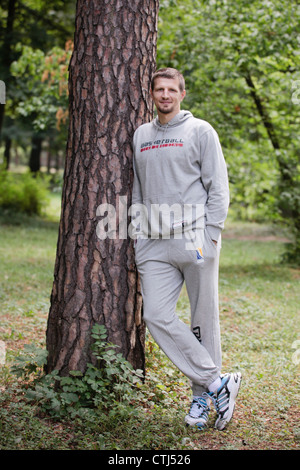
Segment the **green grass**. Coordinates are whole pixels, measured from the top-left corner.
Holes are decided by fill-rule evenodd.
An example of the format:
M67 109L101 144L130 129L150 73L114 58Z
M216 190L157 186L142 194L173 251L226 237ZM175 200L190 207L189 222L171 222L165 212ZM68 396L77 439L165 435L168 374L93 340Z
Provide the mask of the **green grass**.
M158 349L150 337L147 338L147 364L146 397L144 401L132 404L132 409L125 414L92 413L84 417L60 421L41 413L38 404L32 405L25 401L22 381L13 376L10 369L17 355L28 342L44 347L45 335L52 283L58 230L59 196L53 196L46 219L0 216L0 340L6 345L6 363L0 367L0 450L72 449L77 450L126 449L185 449L189 450L272 449L299 449L300 437L299 414L299 351L300 347L299 320L300 295L299 290L300 271L280 263L280 257L284 249L284 239L273 227L233 222L229 218L223 238L220 271L220 313L224 370L240 370L244 376L233 420L225 431L219 432L213 428L215 415L211 415L208 429L204 432L186 428L183 421L190 399L189 383ZM184 288L178 304L178 314L188 322L189 306Z

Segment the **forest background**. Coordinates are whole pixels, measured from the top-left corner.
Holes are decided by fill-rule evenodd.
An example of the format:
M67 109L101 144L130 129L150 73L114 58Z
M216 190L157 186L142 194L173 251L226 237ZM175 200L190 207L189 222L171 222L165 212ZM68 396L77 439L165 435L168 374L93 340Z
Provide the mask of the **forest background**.
M299 29L300 9L298 1L257 0L250 3L245 1L162 0L159 6L157 67L172 66L180 69L185 76L187 91L184 107L192 111L195 116L209 121L218 132L228 167L231 193L230 219L233 227L240 226L247 236L254 229L263 235L266 224L272 227L272 235L283 236L279 260L270 247L270 257L264 262L267 267L276 259L278 271L275 276L283 276L296 290L295 279L299 279L300 249L300 160L299 131L300 87L300 36ZM62 183L68 123L68 65L72 52L76 1L18 1L8 0L0 6L0 67L1 129L0 158L2 165L0 176L0 200L1 222L9 234L9 224L37 229L39 223L34 216L52 218L57 221ZM262 431L247 430L240 443L226 444L234 446L243 445L254 435L254 448L259 446ZM292 442L288 447L293 449L299 438L299 432L292 418ZM197 446L193 437L187 437L180 429L182 446ZM172 438L168 433L157 446L174 445ZM106 438L104 430L94 447L105 447ZM224 446L224 442L216 442L212 439L203 446ZM80 430L75 438L69 429L73 439L64 438L64 442L79 441ZM26 315L29 320L33 314L32 308L27 308ZM159 383L158 388L164 397L165 387ZM12 438L8 437L5 446L12 446ZM62 429L56 424L56 433L61 436ZM15 445L25 445L23 436ZM4 318L3 327L5 340L7 333ZM288 320L292 322L297 318L294 313ZM247 300L239 300L246 309ZM250 245L251 253L259 247ZM289 431L282 431L284 439ZM150 342L150 351L156 347ZM4 247L8 242L4 235ZM272 324L272 333L277 330ZM296 307L293 299L293 313Z
M173 66L179 68L186 78L187 94L184 106L197 116L210 122L219 133L228 167L231 187L231 209L235 216L244 220L281 222L288 225L292 243L288 258L299 263L300 204L299 187L299 123L300 89L299 64L300 59L299 6L296 1L256 1L252 2L200 1L165 1L160 2L158 38L157 66ZM1 158L6 167L29 167L32 172L45 170L61 179L67 134L68 110L67 82L68 78L68 65L72 51L75 2L16 2L7 2L7 8L1 7L1 79L6 87L6 104L1 106L0 124L1 128ZM0 204L3 208L9 203L1 193Z

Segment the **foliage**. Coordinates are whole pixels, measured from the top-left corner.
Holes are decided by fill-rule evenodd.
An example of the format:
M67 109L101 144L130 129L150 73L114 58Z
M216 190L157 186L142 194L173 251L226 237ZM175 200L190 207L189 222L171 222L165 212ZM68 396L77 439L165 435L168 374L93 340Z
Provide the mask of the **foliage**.
M281 176L278 182L278 200L275 202L279 213L283 221L287 225L292 236L292 243L288 244L286 252L284 254L283 260L293 264L293 265L300 266L300 162L297 154L292 155L288 151L284 152L278 152L281 165L282 165L283 169Z
M68 114L68 65L72 52L73 45L71 41L68 41L63 49L57 46L53 48L47 53L35 48L19 44L15 47L20 53L18 60L14 61L11 66L11 73L14 78L14 88L11 94L12 99L8 101L8 114L11 118L16 119L20 117L30 119L35 131L43 131L53 129L61 130L62 124L66 125Z
M43 127L42 137L49 139L53 147L64 149L65 145L66 135L62 136L64 129L59 132L55 129L55 113L60 107L54 109L55 105L51 92L52 85L44 86L42 91L39 81L40 55L47 57L51 51L64 50L64 46L73 35L76 0L25 0L21 2L7 1L1 2L0 11L0 71L1 79L6 83L6 105L0 111L5 112L4 121L0 120L0 133L3 140L11 139L14 145L26 146L32 134L36 134L36 129ZM13 62L23 61L27 58L27 62L32 60L32 64L28 63L28 69L32 70L31 77L25 69L24 75L14 76L11 67ZM44 102L43 115L39 117L26 109L26 104L32 107L35 114L40 105L41 98ZM28 80L35 85L31 88L31 96L27 85ZM53 125L49 128L48 123L49 119ZM31 123L36 120L34 129ZM48 111L49 117L45 116ZM20 109L17 109L20 103Z
M75 0L23 0L19 2L13 13L14 17L9 19L13 22L13 34L10 38L10 46L14 51L13 57L15 57L14 45L18 42L44 50L50 49L53 45L62 47L67 38L72 36L76 2ZM5 37L5 29L7 26L9 1L5 0L1 2L0 11L0 29L1 33L0 38L0 46L4 47L3 41Z
M97 364L88 364L84 374L79 371L71 371L69 376L65 377L59 375L57 371L45 375L41 375L41 367L45 365L47 354L43 351L27 346L24 354L19 357L12 369L15 374L28 378L34 372L33 385L26 391L26 398L39 404L40 408L52 416L61 418L65 416L71 417L83 413L85 409L99 407L107 409L112 416L116 407L119 414L121 409L127 412L127 406L133 399L137 399L138 383L141 387L141 380L144 374L139 370L134 370L129 362L125 360L121 353L114 351L118 347L106 341L106 330L104 326L96 324L91 331L94 342L92 347Z
M252 142L245 142L241 148L232 148L230 154L231 156L227 164L230 177L230 188L232 209L234 207L234 216L238 219L245 220L253 220L262 222L266 220L275 221L279 219L279 214L274 211L276 200L276 194L274 186L277 178L277 171L273 164L272 166L268 157L264 152L260 154L260 146L256 145Z
M228 2L223 0L206 1L202 0L162 0L160 7L158 53L158 66L173 66L181 69L185 76L188 93L185 101L186 105L196 116L209 121L219 133L228 166L231 190L231 204L238 217L247 220L279 220L289 226L293 238L295 258L300 237L299 172L300 167L299 138L299 126L300 122L298 93L300 72L299 37L300 8L297 1L274 1L264 0Z
M48 201L48 187L47 178L38 176L34 177L31 173L18 174L14 174L4 170L0 170L0 208L7 212L18 212L30 215L41 215L45 206Z

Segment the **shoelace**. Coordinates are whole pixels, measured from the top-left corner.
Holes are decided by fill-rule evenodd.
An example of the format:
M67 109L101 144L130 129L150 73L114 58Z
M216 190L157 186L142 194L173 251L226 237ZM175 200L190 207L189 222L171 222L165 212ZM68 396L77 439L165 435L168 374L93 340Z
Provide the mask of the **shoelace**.
M208 415L209 407L205 399L206 398L200 397L198 398L193 400L190 409L190 415L196 417L203 415L205 416ZM199 413L199 410L201 410L201 413Z

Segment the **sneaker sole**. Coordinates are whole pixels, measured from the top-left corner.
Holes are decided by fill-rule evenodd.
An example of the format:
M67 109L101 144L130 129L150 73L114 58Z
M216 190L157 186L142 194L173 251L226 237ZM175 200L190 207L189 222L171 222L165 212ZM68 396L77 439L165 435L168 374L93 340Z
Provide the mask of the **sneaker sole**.
M231 404L229 408L229 413L227 417L223 419L217 419L216 423L215 424L215 428L219 430L223 430L230 421L232 418L235 407L235 401L239 391L241 384L241 382L242 378L241 373L235 373L236 381L236 385L235 390L231 391L232 395L233 399L232 398Z

